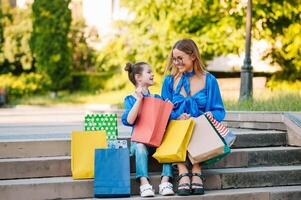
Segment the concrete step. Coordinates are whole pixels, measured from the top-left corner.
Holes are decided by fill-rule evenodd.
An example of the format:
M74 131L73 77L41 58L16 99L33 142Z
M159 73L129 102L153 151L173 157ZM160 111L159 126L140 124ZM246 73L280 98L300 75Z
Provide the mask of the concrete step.
M206 178L204 185L206 189L211 189L218 190L223 189L246 188L285 186L301 185L301 166L283 166L281 167L262 167L244 168L222 169L203 170ZM21 195L23 199L38 199L71 198L89 198L93 197L93 179L79 180L74 180L70 177L56 177L52 178L21 179L11 180L4 180L0 181L1 198L6 199L18 199ZM131 194L139 194L139 185L132 175L131 182ZM158 185L160 181L160 174L151 174L151 182L158 193ZM297 194L300 195L300 188L298 188Z
M214 190L206 191L204 195L200 196L199 195L195 196L176 196L178 195L170 196L165 197L158 194L150 199L157 200L170 200L168 199L175 200L301 200L301 186L281 186L279 187L266 187L258 188L236 189L218 190ZM138 195L132 195L131 198L135 200L146 199L141 197ZM92 200L92 199L96 200L96 198L85 198L85 200ZM127 200L130 198L117 198L120 200ZM107 200L116 200L116 198L107 198Z
M282 122L257 122L249 121L251 122L245 121L223 121L223 123L226 127L233 128L240 128L255 129L268 130L266 129L273 130L281 130L285 131L287 129L286 125Z
M223 159L213 165L205 166L203 168L224 168L262 166L285 165L301 165L301 147L266 147L264 148L254 148L234 149L232 153L228 155ZM57 156L55 157L47 157L25 158L0 159L0 179L30 178L41 177L70 176L71 176L71 163L70 156ZM149 163L149 172L159 172L162 167L154 158L150 158ZM131 156L131 172L135 173L135 158Z
M63 138L59 138L37 139L18 139L0 140L0 158L12 158L31 157L54 156L66 156L70 155L70 136L68 135ZM233 129L233 132L238 136L232 148L251 147L277 146L286 145L286 131L264 130L240 129ZM129 141L129 136L123 136L121 139L127 138Z

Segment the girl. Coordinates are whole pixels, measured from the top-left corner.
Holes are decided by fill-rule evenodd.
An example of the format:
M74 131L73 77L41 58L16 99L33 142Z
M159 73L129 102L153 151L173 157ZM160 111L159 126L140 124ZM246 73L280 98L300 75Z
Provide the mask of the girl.
M162 90L162 97L164 100L169 99L174 105L174 107L170 119L184 120L193 117L197 117L209 111L218 122L222 121L225 115L225 112L220 92L217 81L214 76L207 72L203 63L197 46L193 40L189 39L183 39L176 42L171 51L167 64L166 71L171 71L171 74L164 79ZM200 163L192 165L191 173L189 173L187 165L189 163L177 163L179 173L178 180L179 182L177 192L179 195L204 194L201 169Z
M134 84L135 88L134 93L130 95L125 97L125 111L122 117L122 121L124 125L133 127L142 101L144 96L151 96L148 87L154 85L153 75L151 67L147 63L143 62L139 62L134 64L127 63L125 69L128 73L129 80ZM135 155L136 163L136 177L140 182L140 193L141 197L150 197L154 196L154 192L152 187L149 182L148 169L148 154L153 154L156 149L141 143L133 142L131 144L131 153ZM169 178L172 177L172 170L170 164L163 164L163 167L161 177L161 183L159 186L159 193L162 195L170 195L174 194L173 189L173 185L169 182ZM158 95L152 95L153 96L159 98L161 97Z

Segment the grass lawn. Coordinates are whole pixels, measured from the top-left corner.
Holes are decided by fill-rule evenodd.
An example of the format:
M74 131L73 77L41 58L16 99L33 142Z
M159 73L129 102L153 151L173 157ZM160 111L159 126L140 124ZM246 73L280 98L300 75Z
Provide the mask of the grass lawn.
M254 91L253 99L244 101L238 101L239 91L222 91L223 100L227 111L301 111L301 92L296 91L292 92L276 91L271 91L267 89L258 91ZM96 93L80 92L71 93L67 92L62 92L58 93L57 97L52 98L48 95L28 97L20 99L17 99L11 102L12 105L16 105L20 104L25 105L43 105L72 104L109 104L116 105L120 108L124 107L123 106L123 100L125 96L129 94L132 89L128 89L126 90ZM160 88L155 87L151 88L151 93L160 93Z

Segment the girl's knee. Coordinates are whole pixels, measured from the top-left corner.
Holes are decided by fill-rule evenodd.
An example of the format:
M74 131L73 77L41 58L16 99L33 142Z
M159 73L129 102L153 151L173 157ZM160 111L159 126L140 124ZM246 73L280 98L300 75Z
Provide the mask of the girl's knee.
M136 146L136 154L148 154L148 152L146 147L147 146L141 143L137 143Z

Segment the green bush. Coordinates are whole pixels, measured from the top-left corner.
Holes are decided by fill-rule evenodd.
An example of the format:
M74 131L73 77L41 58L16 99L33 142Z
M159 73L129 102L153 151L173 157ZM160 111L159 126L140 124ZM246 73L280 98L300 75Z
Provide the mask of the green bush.
M26 71L34 71L33 64L33 58L31 50L29 45L29 41L31 34L32 30L31 9L9 8L5 11L6 16L4 22L4 37L3 50L4 58L6 62L5 63L0 71L0 73L6 73L10 72L14 74L14 75L18 75Z
M24 74L24 73L19 76L15 76L10 73L8 74L0 75L0 79L1 85L2 87L6 88L8 95L9 99L14 99L18 97L30 96L31 95L43 92L45 88L47 83L45 83L45 82L40 74L34 73Z
M3 16L2 9L2 5L0 2L0 64L4 61L3 50L3 44L4 40L3 33L4 29L3 28Z
M271 78L267 83L267 87L271 89L272 90L289 91L301 91L301 81L297 80L298 81L289 81L283 80L281 81L274 78Z
M32 6L33 20L33 30L31 35L30 44L36 63L37 70L51 82L50 88L52 91L56 91L68 88L70 86L71 78L71 64L72 60L71 49L68 45L68 35L70 30L71 18L71 12L68 7L71 0L35 0Z
M71 30L69 34L69 41L72 48L72 72L77 72L90 71L94 70L95 66L96 58L96 50L89 46L88 41L91 42L95 42L96 39L97 41L98 35L94 29L88 28L86 24L85 23L84 19L77 19L76 21L74 18L71 24Z
M94 74L88 73L76 73L72 74L72 90L74 91L78 90L87 91L93 91L104 90L105 87L109 79L112 75L111 73Z

